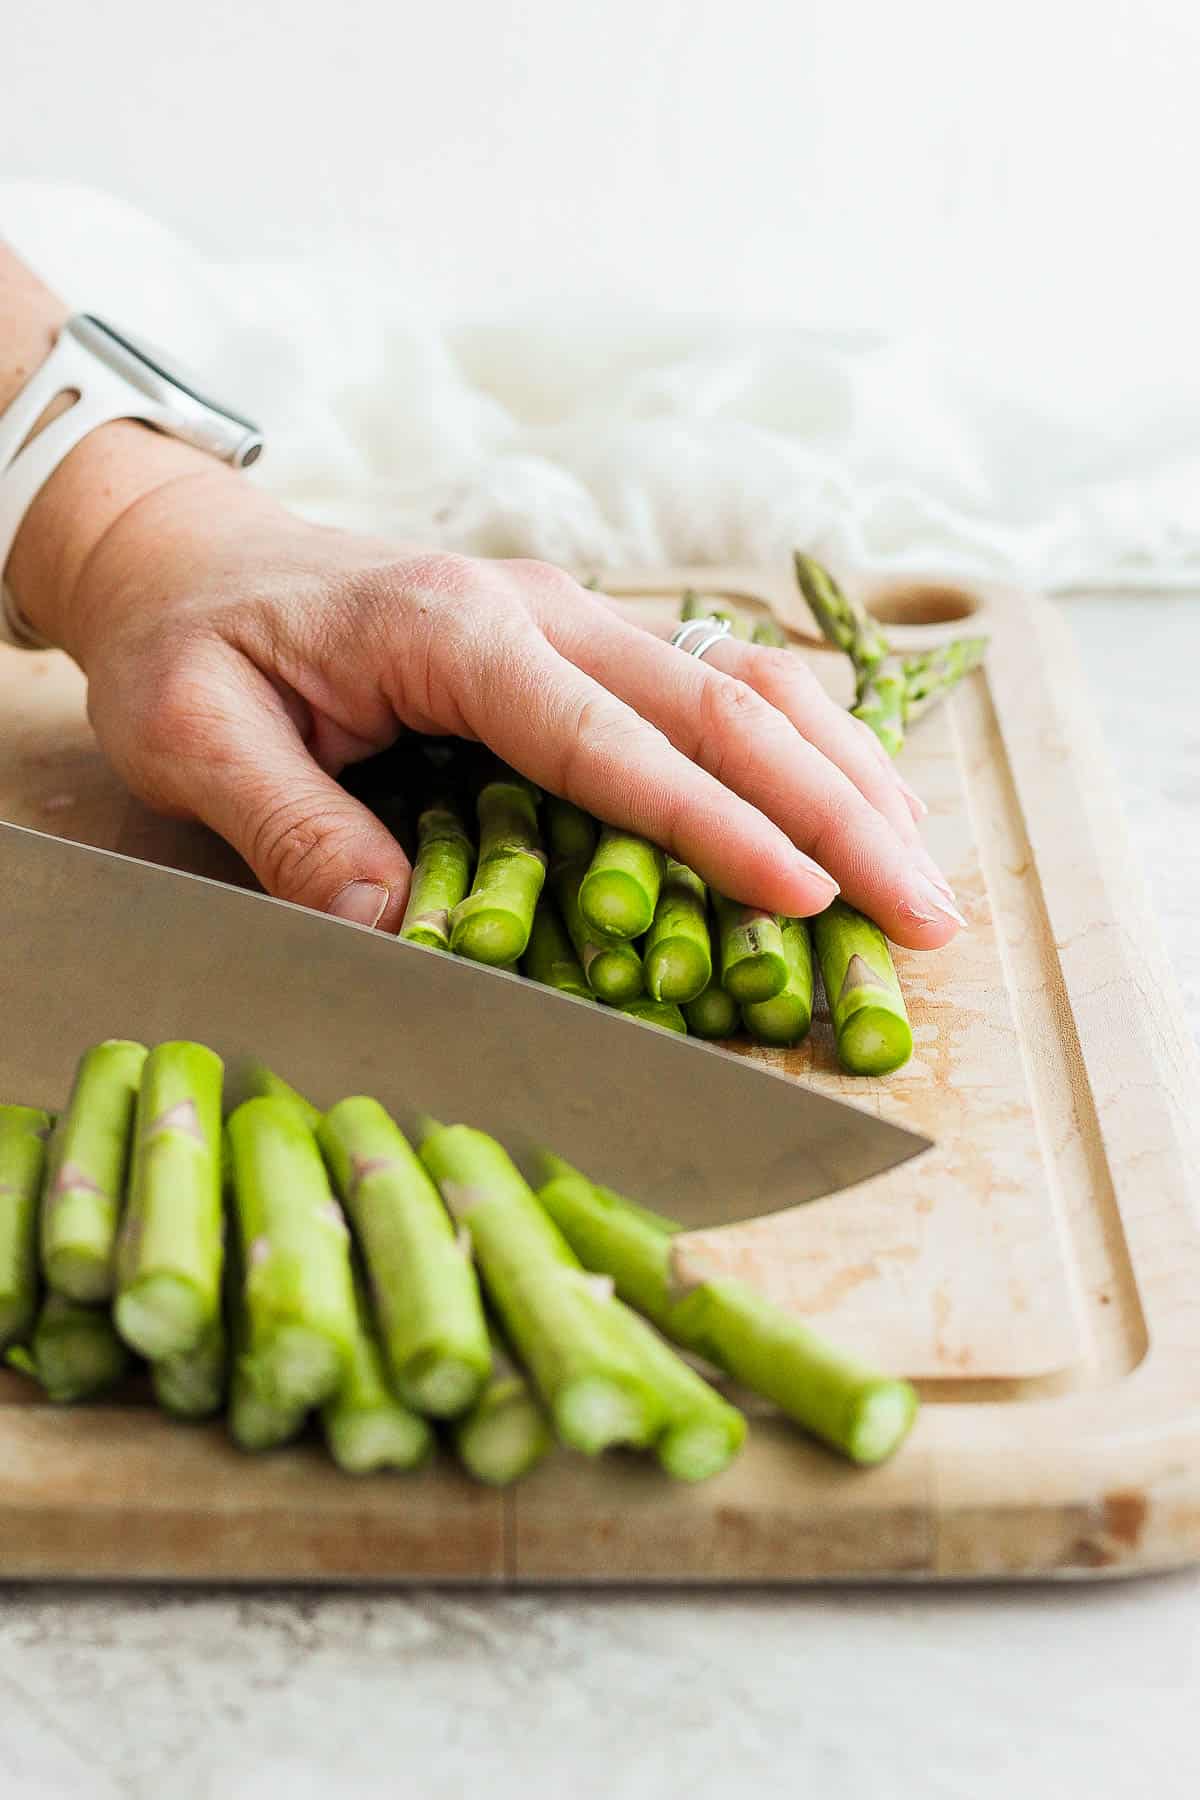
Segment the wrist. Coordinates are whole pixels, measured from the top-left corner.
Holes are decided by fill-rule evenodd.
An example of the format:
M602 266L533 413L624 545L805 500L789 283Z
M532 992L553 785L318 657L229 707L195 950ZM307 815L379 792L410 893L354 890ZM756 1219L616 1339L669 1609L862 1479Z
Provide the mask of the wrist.
M83 663L87 620L82 590L84 571L114 527L145 500L171 483L194 476L238 481L236 474L202 451L132 420L119 420L92 431L70 452L35 498L16 536L5 573L6 584L21 616L34 632Z

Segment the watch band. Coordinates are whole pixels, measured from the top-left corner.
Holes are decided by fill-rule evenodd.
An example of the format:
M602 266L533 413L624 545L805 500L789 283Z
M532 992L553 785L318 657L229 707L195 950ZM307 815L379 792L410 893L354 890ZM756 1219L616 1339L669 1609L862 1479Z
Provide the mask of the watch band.
M2 576L21 523L34 499L66 456L95 428L122 418L134 418L157 424L158 410L65 330L46 359L0 418L0 639L27 649L48 647L20 616ZM29 442L29 432L57 398L74 392L79 398Z

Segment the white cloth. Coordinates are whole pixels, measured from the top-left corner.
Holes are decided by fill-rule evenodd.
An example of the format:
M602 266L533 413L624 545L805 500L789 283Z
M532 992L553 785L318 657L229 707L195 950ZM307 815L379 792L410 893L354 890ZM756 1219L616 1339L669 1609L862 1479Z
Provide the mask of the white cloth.
M1200 584L1200 367L1155 369L1152 345L1130 346L1124 365L1113 347L1089 344L1085 327L1068 343L981 344L973 353L917 338L839 338L794 327L732 329L702 318L567 316L473 325L417 317L395 275L395 258L263 263L214 261L110 196L50 184L0 183L0 230L72 304L102 313L168 348L265 427L269 444L258 479L306 515L486 554L540 556L577 569L776 559L797 543L865 569L1015 577L1049 588Z

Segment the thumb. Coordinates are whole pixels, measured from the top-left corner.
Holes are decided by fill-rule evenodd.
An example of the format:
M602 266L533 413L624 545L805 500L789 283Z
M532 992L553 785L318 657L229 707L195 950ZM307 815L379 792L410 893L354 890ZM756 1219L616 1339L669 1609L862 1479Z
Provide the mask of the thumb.
M211 745L198 793L189 797L194 811L240 853L268 894L356 923L396 932L402 919L411 877L410 865L398 842L378 819L327 775L310 755L272 689L264 681L264 694L230 696L215 727L220 741Z

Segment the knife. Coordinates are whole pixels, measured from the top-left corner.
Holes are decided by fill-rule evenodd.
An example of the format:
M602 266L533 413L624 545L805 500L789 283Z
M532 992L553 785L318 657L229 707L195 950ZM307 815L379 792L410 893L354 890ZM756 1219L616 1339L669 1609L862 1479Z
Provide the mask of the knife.
M252 1060L259 1057L324 1107L351 1093L373 1094L410 1130L423 1117L468 1122L497 1136L520 1162L546 1144L599 1180L694 1227L714 1227L792 1207L881 1174L928 1147L929 1140L743 1058L501 972L221 883L0 822L0 1101L61 1107L80 1052L107 1037L200 1039L226 1059L232 1102Z

